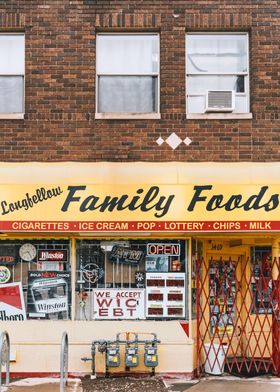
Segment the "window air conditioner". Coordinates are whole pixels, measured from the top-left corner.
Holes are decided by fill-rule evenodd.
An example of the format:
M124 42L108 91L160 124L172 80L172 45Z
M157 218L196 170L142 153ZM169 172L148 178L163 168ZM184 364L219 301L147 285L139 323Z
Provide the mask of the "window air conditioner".
M205 112L231 112L234 110L235 102L235 95L233 90L207 90L206 95L206 107Z

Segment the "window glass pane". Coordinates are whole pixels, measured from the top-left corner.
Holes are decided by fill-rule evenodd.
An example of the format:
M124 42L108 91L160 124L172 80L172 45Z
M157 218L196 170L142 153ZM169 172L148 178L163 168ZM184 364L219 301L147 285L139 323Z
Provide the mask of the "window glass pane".
M185 318L186 312L186 300L187 286L186 273L187 263L186 242L181 240L153 240L148 241L142 240L113 240L109 241L85 240L77 241L76 301L76 319L80 320L103 319L142 319L146 318L157 319L176 319Z
M248 113L249 111L248 99L247 96L238 96L238 94L235 98L235 108L234 112L239 113Z
M202 96L189 96L187 97L188 105L188 112L191 113L204 113L206 105L206 96L204 95L200 95Z
M24 81L23 77L19 76L0 76L0 113L22 113L23 111Z
M0 57L1 59L0 64L0 74L24 74L24 35L0 35Z
M97 48L97 73L110 73L123 75L125 74L158 73L159 67L159 39L158 35L98 35Z
M207 35L187 35L187 73L195 73L199 72L204 73L247 72L247 35L236 35L211 34Z
M206 90L233 90L239 93L244 93L245 85L244 81L245 77L243 76L214 76L188 76L188 83L187 87L189 95L190 94L206 93Z
M105 76L99 77L98 112L127 112L131 113L148 112L156 112L157 110L156 106L157 82L157 78L149 76Z
M0 295L0 320L14 320L12 321L27 319L34 320L38 319L43 320L67 320L71 319L71 284L70 261L70 246L68 240L31 239L27 240L0 240L0 280L6 289L3 296L3 290ZM16 299L20 305L15 307L14 304Z

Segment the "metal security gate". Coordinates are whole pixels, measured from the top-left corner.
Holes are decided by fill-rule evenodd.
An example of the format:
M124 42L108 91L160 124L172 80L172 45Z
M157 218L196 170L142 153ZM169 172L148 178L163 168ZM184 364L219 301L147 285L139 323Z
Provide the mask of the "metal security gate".
M199 376L205 372L212 374L222 374L224 371L231 374L250 376L264 374L279 374L280 352L279 306L280 302L279 265L279 258L272 259L270 254L264 247L249 258L242 256L231 256L226 255L219 258L213 257L196 261L197 315L197 371Z

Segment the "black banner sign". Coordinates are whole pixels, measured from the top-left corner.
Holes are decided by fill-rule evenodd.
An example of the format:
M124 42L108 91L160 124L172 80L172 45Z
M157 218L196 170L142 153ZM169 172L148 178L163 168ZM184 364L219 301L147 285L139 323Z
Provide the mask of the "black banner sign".
M128 264L133 265L137 265L142 261L145 256L145 252L143 250L137 249L133 249L121 246L115 245L112 250L109 256L109 260L113 263Z

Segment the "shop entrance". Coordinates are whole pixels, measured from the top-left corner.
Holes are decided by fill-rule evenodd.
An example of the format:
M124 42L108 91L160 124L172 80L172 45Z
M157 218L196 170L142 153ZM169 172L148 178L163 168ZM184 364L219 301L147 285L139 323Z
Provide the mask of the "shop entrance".
M244 250L232 252L228 249L224 252L222 250L215 253L215 250L204 252L204 256L197 260L196 266L197 312L197 370L199 375L204 373L217 374L228 373L241 376L251 376L265 374L279 374L280 349L279 340L280 335L279 330L280 321L279 316L279 258L272 258L271 247L258 247L252 246Z

